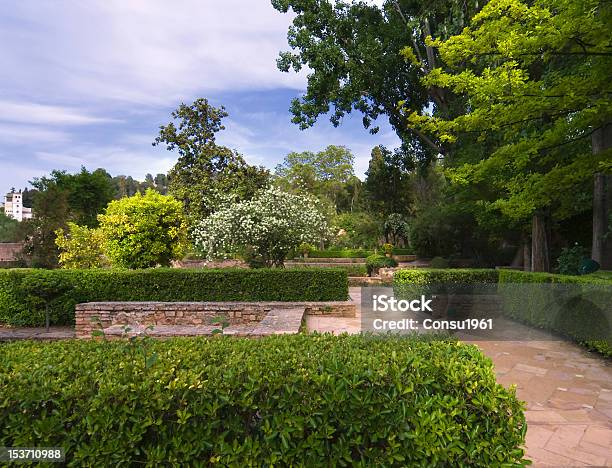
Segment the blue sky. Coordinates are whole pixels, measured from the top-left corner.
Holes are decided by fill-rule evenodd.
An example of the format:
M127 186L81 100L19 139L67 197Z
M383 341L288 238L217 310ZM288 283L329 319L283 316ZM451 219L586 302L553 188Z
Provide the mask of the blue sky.
M330 144L345 145L355 153L357 174L361 176L366 169L371 148L379 143L395 147L397 139L385 122L379 134L372 136L362 127L359 114L347 117L339 128L335 128L324 117L314 128L302 131L290 121L289 107L291 99L305 91L306 74L287 74L277 71L275 61L279 51L287 49L286 33L291 17L276 12L267 0L20 0L0 10L0 53L3 63L0 69L0 191L27 186L27 181L56 169L76 171L83 165L89 169L103 167L113 175L126 174L142 180L146 173L166 172L175 162L176 154L151 145L159 126L169 121L171 111L182 102L190 102L199 97L206 97L215 105L224 104L230 116L225 120L226 129L218 138L219 142L240 151L248 162L273 168L290 151L319 150Z

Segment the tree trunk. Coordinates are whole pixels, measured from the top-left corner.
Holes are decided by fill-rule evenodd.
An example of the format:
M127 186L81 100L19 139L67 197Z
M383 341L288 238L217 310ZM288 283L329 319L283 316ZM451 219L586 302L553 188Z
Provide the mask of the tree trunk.
M612 211L612 202L611 198L612 192L609 187L612 185L612 176L599 173L594 175L593 210L593 225L592 250L591 257L600 264L601 268L605 270L612 269L612 239L605 237L608 229L609 217ZM612 122L596 130L592 135L592 150L593 154L598 154L612 147Z
M533 216L532 221L532 240L531 271L538 272L546 272L550 271L550 265L548 243L546 223L546 219L544 214L540 212L536 212Z

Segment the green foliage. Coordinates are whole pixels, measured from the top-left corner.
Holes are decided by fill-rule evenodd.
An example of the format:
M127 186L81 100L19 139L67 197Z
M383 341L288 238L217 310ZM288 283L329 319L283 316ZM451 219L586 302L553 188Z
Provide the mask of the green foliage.
M101 230L105 240L105 251L114 266L129 268L140 268L153 267L159 265L168 267L173 259L181 259L187 245L187 225L184 217L182 203L169 196L164 196L150 189L143 195L138 193L134 196L113 201L107 207L105 213L99 216L101 224Z
M390 255L393 253L394 247L393 245L389 243L386 243L382 245L383 252L386 254Z
M49 176L33 180L32 185L40 191L45 191L53 187L66 193L69 212L68 218L77 224L95 228L98 224L97 216L114 197L114 188L111 177L104 169L97 169L90 173L83 166L80 172L72 174L63 171L53 170ZM40 215L36 209L36 194L34 200L34 212L36 216Z
M369 256L373 254L374 252L370 250L358 249L344 249L340 250L336 249L327 249L323 250L317 250L310 252L309 256L313 258L364 258Z
M168 174L169 182L169 192L184 204L186 215L195 223L230 202L250 199L255 192L268 184L269 172L262 167L249 166L240 154L234 150L216 144L216 133L225 128L220 121L228 115L224 107L216 108L208 103L207 99L199 98L190 105L181 104L178 109L172 112L172 118L178 122L178 126L171 122L165 126L160 126L160 132L153 145L165 145L168 151L176 150L179 155L178 161Z
M403 99L411 109L420 111L433 101L436 109L448 110L453 96L440 89L430 88L420 80L427 72L437 67L436 51L425 43L426 36L445 37L460 32L468 20L478 9L479 2L450 0L442 2L428 2L385 0L380 7L367 2L353 2L285 0L272 0L273 7L284 13L291 11L293 24L289 28L287 40L292 51L282 52L277 62L278 68L285 73L292 69L296 72L308 67L309 75L306 93L292 102L293 122L304 128L311 127L320 115L329 116L334 126L339 125L343 116L353 111L361 112L364 127L375 133L380 129L375 123L380 116L385 116L403 143L411 143L418 147L430 147L433 151L428 155L422 155L422 151L415 152L422 158L439 153L439 147L421 132L407 129L405 119L396 104ZM400 54L407 44L411 45L410 61ZM399 212L395 209L384 213Z
M19 224L20 222L6 215L3 210L0 209L0 242L18 242L22 240L22 236Z
M370 249L377 245L378 239L382 234L381 221L375 213L361 211L357 212L349 212L336 215L333 219L333 231L335 235L333 242L334 250L340 250L336 247L353 249L355 248Z
M295 335L255 339L174 339L151 341L148 346L158 359L147 369L141 354L126 353L126 344L120 341L30 342L9 343L0 348L0 444L7 446L61 446L66 450L66 466L88 466L101 464L157 466L168 462L182 466L195 460L223 466L460 466L493 466L523 462L526 425L522 404L513 390L498 385L492 363L476 346L430 339L378 338L365 336Z
M435 257L431 260L430 264L430 268L435 269L445 269L449 267L449 261L442 257Z
M378 146L372 149L371 156L364 184L365 193L371 210L375 212L381 212L385 217L395 213L405 214L410 204L411 195L410 176L404 160L404 155L399 152L393 152L382 146Z
M384 233L385 237L391 244L408 243L410 236L410 228L406 218L398 213L392 213L386 218L384 225Z
M397 267L397 262L393 258L382 255L376 254L366 257L366 267L368 276L371 276L377 274L379 269L382 268Z
M292 152L287 155L282 164L277 165L275 172L277 185L285 191L292 191L313 195L326 201L337 211L340 197L345 194L346 185L354 176L353 166L354 156L349 149L343 146L328 145L326 149L317 153L309 152L298 153Z
M69 222L67 228L67 232L60 228L56 233L56 238L55 242L59 250L59 263L62 268L76 268L80 269L97 268L108 266L108 262L104 255L104 237L100 228L90 228Z
M298 252L305 256L309 254L316 249L315 248L314 246L308 243L301 243L298 248Z
M600 0L538 0L531 2L516 0L491 0L460 34L445 41L429 39L430 44L438 49L441 57L450 70L436 69L431 71L425 81L427 86L440 87L465 97L468 105L464 114L451 120L406 110L410 126L437 137L438 141L451 144L466 135L476 136L490 148L481 158L456 160L451 176L454 183L472 186L487 186L496 196L486 205L517 221L523 221L539 210L549 210L557 221L589 209L593 173L602 170L611 153L611 148L591 155L590 137L612 121L612 106L609 96L610 69L612 61L609 25L612 20L612 12L607 2Z
M591 277L591 275L573 276L544 273L532 273L510 270L500 270L498 293L502 296L504 314L525 323L561 334L595 351L607 356L612 356L611 316L609 310L612 303L612 281L608 278Z
M54 184L50 184L48 187L35 193L33 203L34 219L23 221L26 238L23 251L33 267L54 268L58 266L58 260L59 252L55 243L55 232L59 229L64 229L70 216L70 211L67 192Z
M405 284L421 286L436 284L494 284L498 283L499 271L491 269L428 269L409 269L396 271L394 275L394 285L400 285Z
M265 269L249 270L245 269L197 270L156 268L145 270L125 270L103 269L79 270L58 270L48 271L29 269L0 270L0 323L19 326L40 326L44 321L44 310L41 306L32 307L36 302L31 293L25 290L24 282L37 281L39 277L46 281L50 278L56 278L64 284L69 284L70 288L61 295L50 300L51 322L58 325L74 323L74 307L77 303L107 301L157 301L168 302L211 301L323 301L346 300L348 296L347 273L341 270L312 268L304 269Z
M582 262L585 258L589 258L589 251L584 247L577 244L575 246L564 248L557 260L559 273L565 275L580 275L580 267Z

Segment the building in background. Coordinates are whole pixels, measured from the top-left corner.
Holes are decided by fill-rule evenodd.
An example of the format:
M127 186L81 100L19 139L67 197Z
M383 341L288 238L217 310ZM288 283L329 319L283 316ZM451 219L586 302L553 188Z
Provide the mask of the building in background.
M23 196L21 190L18 192L10 192L5 195L4 210L5 214L10 217L19 221L23 221L25 219L32 219L32 209L23 206Z

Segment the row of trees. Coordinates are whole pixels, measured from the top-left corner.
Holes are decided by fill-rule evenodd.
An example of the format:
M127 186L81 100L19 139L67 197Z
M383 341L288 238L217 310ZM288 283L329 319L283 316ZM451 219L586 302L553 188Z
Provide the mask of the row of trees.
M592 256L606 268L612 268L612 237L609 233L612 130L610 71L612 67L611 34L612 7L604 0L536 0L530 3L517 0L415 2L411 0L386 0L381 7L361 2L273 0L274 7L283 13L292 10L295 15L287 37L292 51L282 52L277 64L282 71L311 69L306 94L292 102L293 121L306 129L331 108L331 122L337 126L344 113L361 111L365 128L376 133L375 119L385 116L402 142L401 148L372 159L366 185L372 183L371 170L383 161L396 175L380 202L412 216L411 226L423 249L431 252L474 253L484 256L492 246L523 245L525 267L537 270L551 269L550 252L575 241L592 246Z

